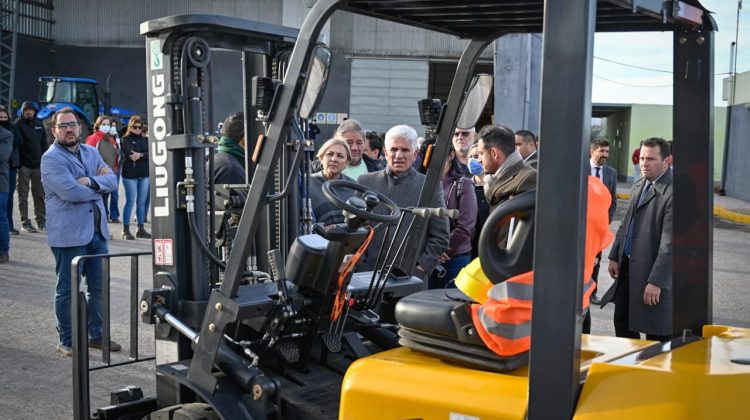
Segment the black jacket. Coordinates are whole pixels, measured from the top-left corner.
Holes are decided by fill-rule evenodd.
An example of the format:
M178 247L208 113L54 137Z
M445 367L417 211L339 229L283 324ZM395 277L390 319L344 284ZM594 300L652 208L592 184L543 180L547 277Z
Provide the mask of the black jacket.
M218 185L223 184L241 184L245 182L245 171L244 167L237 158L227 153L218 152L214 157L214 183Z
M41 160L42 155L46 152L49 146L43 124L39 121L34 119L30 122L20 117L14 124L14 130L21 139L22 143L19 148L20 156L20 165L32 169L36 169L40 168Z
M130 179L135 179L149 176L149 152L148 139L142 136L131 134L121 139L121 150L123 155L122 162L122 177ZM134 162L130 159L130 155L134 152L143 153L142 158Z

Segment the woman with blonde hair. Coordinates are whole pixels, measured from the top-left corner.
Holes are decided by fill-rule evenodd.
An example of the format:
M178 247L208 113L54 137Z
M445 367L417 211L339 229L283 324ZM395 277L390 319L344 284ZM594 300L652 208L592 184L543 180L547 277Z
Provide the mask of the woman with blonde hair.
M146 204L150 189L149 178L149 151L148 138L143 135L143 122L140 117L136 116L130 118L126 132L122 139L122 149L124 160L122 167L122 180L126 194L126 201L123 211L123 222L122 239L135 240L129 229L129 224L131 220L131 213L135 204L138 229L135 236L139 238L151 238L150 233L145 230L144 226L146 214Z
M317 157L322 164L323 169L310 177L310 197L312 202L313 212L316 222L325 225L340 223L344 221L342 210L329 201L322 193L322 187L323 183L329 180L343 180L354 182L356 181L342 173L348 166L352 159L351 151L346 141L342 139L330 139L323 144L317 153ZM342 199L346 200L354 191L348 190L340 190L339 192Z

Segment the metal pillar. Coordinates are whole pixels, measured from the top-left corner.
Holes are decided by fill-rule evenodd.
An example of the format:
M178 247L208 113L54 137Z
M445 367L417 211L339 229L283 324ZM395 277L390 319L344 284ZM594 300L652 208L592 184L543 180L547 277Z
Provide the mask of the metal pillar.
M534 283L532 335L530 358L528 419L567 419L572 416L578 398L580 374L581 309L587 200L584 167L590 128L590 103L594 29L596 18L596 0L546 0L544 11L543 62L540 136L544 141L539 153L539 165L536 214L536 232L534 250ZM560 183L561 178L571 182Z
M675 336L681 335L684 330L691 330L693 334L700 335L703 325L710 324L712 320L713 198L713 133L713 78L714 70L713 59L714 43L713 32L708 30L700 32L674 32L674 97L673 120L675 170L673 185L674 203L673 252L673 332Z
M9 107L9 114L12 116L11 102L14 96L17 42L18 30L20 15L20 0L13 0L7 3L12 5L12 9L8 10L3 7L2 14L2 34L0 37L0 104L4 105Z
M424 183L418 200L417 207L431 207L434 194L440 186L440 180L442 176L442 167L448 155L448 150L451 145L456 121L465 95L469 88L477 59L491 41L492 40L472 40L465 49L460 58L440 124L438 128L436 143L434 147ZM402 260L402 269L412 273L416 264L415 261L417 254L421 252L421 247L426 225L423 219L415 219Z

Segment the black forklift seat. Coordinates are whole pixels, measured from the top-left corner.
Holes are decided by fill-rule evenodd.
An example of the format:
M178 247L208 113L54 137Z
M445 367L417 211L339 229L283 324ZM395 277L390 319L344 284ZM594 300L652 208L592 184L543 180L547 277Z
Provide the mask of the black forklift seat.
M400 326L399 333L401 345L416 351L424 352L446 361L466 365L473 368L502 372L513 370L528 363L528 351L512 357L501 357L487 348L475 330L470 313L470 303L477 303L458 289L436 289L423 291L402 298L396 305L395 316Z

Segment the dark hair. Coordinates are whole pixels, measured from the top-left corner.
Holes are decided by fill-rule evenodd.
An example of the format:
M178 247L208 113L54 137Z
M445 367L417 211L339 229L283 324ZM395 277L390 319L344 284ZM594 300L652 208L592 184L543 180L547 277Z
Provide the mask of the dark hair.
M665 139L658 137L653 137L643 140L640 144L642 148L643 146L650 147L659 147L660 151L660 156L662 160L671 154L671 145Z
M377 150L382 152L383 148L383 142L376 132L372 131L366 131L366 139L368 142L370 150Z
M537 142L537 138L536 135L532 132L528 130L519 130L515 132L515 135L521 136L523 138L523 142L528 144L528 143L532 142L535 146Z
M593 151L601 147L607 147L611 146L607 138L603 137L599 137L591 141L590 146L590 150Z
M515 151L515 140L514 133L510 128L499 125L485 125L477 135L477 141L482 140L486 146L498 148L506 157Z
M233 140L238 143L245 136L244 129L244 112L231 113L225 120L222 127L220 132L222 136L227 137Z
M57 111L53 114L52 119L53 124L57 124L57 119L59 115L66 114L73 114L76 119L76 123L77 121L80 125L80 120L76 112L70 107L64 107Z

